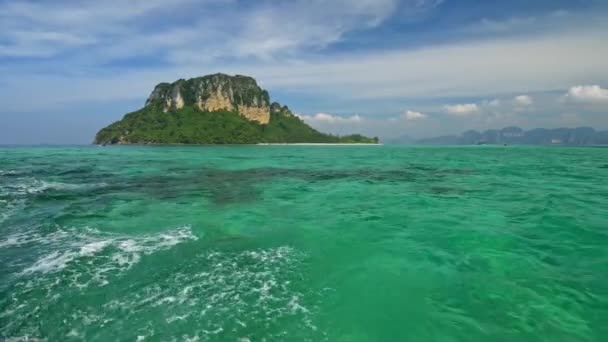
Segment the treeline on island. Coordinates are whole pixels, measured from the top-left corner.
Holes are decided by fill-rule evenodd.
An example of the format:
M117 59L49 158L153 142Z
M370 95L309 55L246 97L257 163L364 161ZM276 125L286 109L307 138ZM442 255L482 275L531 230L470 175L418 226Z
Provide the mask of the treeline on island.
M247 144L270 143L349 143L378 144L378 137L371 138L358 134L339 136L322 133L309 126L290 111L288 107L275 102L271 104L268 92L260 88L254 78L240 75L232 76L221 74L214 74L187 80L182 79L172 83L161 83L156 86L148 98L144 107L126 115L120 120L100 130L93 141L97 144Z
M121 144L125 143L138 144L241 144L276 143L378 143L378 138L370 138L357 134L342 136L338 136L322 133L305 124L300 118L294 115L285 115L279 112L271 112L271 117L267 125L245 119L235 111L220 110L211 112L197 109L190 106L186 106L177 111L165 114L160 107L155 106L144 108L126 115L123 119L101 130L97 135L95 142L104 144Z

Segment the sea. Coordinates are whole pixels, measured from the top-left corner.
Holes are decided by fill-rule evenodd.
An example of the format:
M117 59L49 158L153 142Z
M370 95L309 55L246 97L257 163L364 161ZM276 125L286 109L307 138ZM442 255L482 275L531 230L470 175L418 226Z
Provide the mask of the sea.
M448 341L608 341L608 148L498 146L285 146L130 146L0 147L0 341Z

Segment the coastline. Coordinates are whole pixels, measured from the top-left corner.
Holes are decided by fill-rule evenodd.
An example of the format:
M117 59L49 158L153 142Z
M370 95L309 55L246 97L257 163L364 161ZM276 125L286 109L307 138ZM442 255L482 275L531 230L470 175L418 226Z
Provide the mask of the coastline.
M257 143L256 146L278 146L282 145L303 146L363 146L361 145L368 146L382 146L385 144L381 143Z
M106 147L109 146L383 146L383 143L267 143L245 144L193 144L171 143L128 143L106 144L97 144L93 143L92 146Z

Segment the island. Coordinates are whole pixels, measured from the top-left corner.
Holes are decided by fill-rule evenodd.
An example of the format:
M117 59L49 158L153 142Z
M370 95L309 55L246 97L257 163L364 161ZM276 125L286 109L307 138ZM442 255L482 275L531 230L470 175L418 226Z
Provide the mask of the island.
M269 93L260 87L254 78L241 75L232 76L218 73L186 80L182 79L172 83L160 83L152 91L143 108L125 115L122 119L100 130L94 140L95 144L103 145L114 144L284 144L299 143L340 144L378 144L378 137L371 138L358 134L339 136L319 132L305 123L287 107L276 102L270 103Z

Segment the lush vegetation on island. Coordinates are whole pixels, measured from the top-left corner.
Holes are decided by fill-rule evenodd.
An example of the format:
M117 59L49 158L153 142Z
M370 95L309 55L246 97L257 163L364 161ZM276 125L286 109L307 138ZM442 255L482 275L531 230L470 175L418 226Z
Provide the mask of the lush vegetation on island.
M255 79L249 76L237 75L233 76L218 73L185 80L181 79L171 83L161 83L156 86L148 98L144 108L125 115L123 119L100 130L95 138L95 144L246 144L271 143L378 143L378 139L365 137L361 135L336 136L319 132L308 125L290 111L288 107L275 102L271 104L269 92L259 87Z
M272 112L269 124L261 124L257 122L248 120L233 111L219 111L207 112L188 106L172 112L164 112L160 106L152 105L128 114L120 121L114 123L99 131L95 139L95 143L100 144L239 144L276 143L378 143L378 138L369 138L358 134L345 136L338 136L322 133L309 126L298 117L290 113Z

